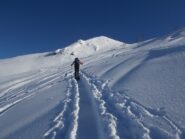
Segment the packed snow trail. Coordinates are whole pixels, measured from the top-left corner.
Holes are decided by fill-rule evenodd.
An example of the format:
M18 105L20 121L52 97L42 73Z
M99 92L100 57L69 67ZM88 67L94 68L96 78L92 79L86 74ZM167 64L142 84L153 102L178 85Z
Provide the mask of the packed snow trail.
M56 138L57 135L58 137L57 132L59 130L61 131L65 127L66 129L66 125L64 124L68 123L66 121L67 118L65 117L69 117L69 113L71 112L70 108L72 105L72 100L74 96L73 94L72 96L72 83L71 79L69 80L68 81L68 85L66 97L64 101L63 102L63 106L61 112L55 117L53 121L54 123L52 127L46 132L45 133L43 137L46 138L52 138L52 139ZM63 136L65 136L64 134ZM62 136L62 133L61 134Z
M83 78L81 80L77 82L74 78L69 77L68 82L68 86L67 97L65 101L64 99L64 106L62 111L57 116L53 121L55 123L53 127L44 134L44 138L53 139L58 139L62 137L72 139L87 139L85 138L91 139L95 139L93 138L99 139L103 139L102 135L99 122L98 113L96 110L95 103L94 105L93 99L90 95L91 91L88 85Z
M67 93L67 97L64 101L64 106L61 111L56 117L53 121L53 125L55 126L52 127L44 134L44 138L50 139L50 138L54 139L58 139L62 137L69 139L95 139L93 138L100 139L120 139L118 135L117 136L116 121L116 117L114 117L111 113L107 112L107 109L105 105L106 102L99 97L98 94L96 86L95 86L89 82L88 78L83 74L80 76L82 76L81 80L77 82L74 78L69 77L68 80L69 84Z
M75 139L77 135L78 124L79 112L80 109L79 104L80 99L79 94L79 90L78 85L75 79L71 79L71 77L69 77L65 80L68 81L68 87L66 96L67 96L65 100L64 101L63 106L60 113L55 117L53 121L53 125L43 136L43 138L52 139L58 139L62 137L64 138ZM69 73L67 76L70 75Z
M83 76L88 84L88 85L91 89L92 97L95 99L98 113L99 113L100 118L101 116L101 121L98 122L101 122L103 128L101 132L102 132L102 135L104 134L104 138L103 135L102 138L109 139L120 139L119 135L117 133L117 118L112 113L108 112L108 107L107 109L106 103L102 98L103 95L102 94L101 90L99 90L97 86L92 82L93 78L88 78L83 72Z
M88 85L84 79L83 78L79 81L78 82L80 94L80 104L79 121L79 128L77 133L78 133L77 139L101 139L103 138L100 133L101 129L100 125L99 124L99 116L96 110L96 108L94 104L94 101L91 95L91 91Z

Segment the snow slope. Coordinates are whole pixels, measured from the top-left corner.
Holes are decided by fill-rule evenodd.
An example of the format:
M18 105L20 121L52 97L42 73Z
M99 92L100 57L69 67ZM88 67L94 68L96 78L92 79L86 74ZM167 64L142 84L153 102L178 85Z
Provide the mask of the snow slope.
M185 104L185 43L185 29L181 30L161 38L157 38L133 44L127 44L102 36L84 41L80 40L67 47L51 52L22 56L8 59L0 60L0 139L57 139L61 138L74 139L157 139L185 139L185 112L184 108ZM85 63L81 67L81 80L77 82L73 77L73 69L70 65L75 57L79 57Z

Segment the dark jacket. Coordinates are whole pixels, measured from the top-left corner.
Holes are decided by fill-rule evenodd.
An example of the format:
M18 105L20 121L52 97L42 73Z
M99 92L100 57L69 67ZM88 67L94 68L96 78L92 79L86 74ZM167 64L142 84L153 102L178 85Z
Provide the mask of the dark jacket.
M75 58L75 59L71 65L72 67L74 65L75 72L79 72L80 64L83 64L83 62L82 62L77 58Z

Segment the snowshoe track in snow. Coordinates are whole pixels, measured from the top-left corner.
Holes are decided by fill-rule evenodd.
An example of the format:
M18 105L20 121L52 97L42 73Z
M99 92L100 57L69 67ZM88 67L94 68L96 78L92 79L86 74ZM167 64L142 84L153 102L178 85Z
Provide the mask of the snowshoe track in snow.
M67 79L69 84L66 96L61 113L59 113L53 121L53 126L44 134L44 138L53 139L59 139L61 136L66 138L73 139L87 139L85 138L94 139L122 139L126 138L133 139L135 138L140 139L153 139L157 138L172 139L180 139L183 137L181 129L170 119L166 116L163 108L155 110L153 109L147 108L131 98L123 91L114 92L108 88L108 82L104 82L96 78L85 73L81 73L81 80L77 82L75 79L70 77ZM153 123L145 124L144 120L152 121ZM162 127L168 125L168 130ZM161 124L161 126L158 125Z
M135 138L140 139L138 138L145 139L161 138L168 139L179 139L183 138L184 134L183 130L174 123L165 113L164 109L162 108L156 110L154 109L147 108L139 103L135 101L131 98L123 91L114 92L108 88L108 82L104 82L100 80L99 81L96 77L90 76L84 72L84 76L88 81L94 90L95 90L94 97L99 99L100 103L99 102L99 106L102 111L102 113L106 113L109 115L113 115L108 119L111 121L106 121L109 126L110 128L111 126L112 134L110 131L107 133L111 133L113 138L127 138L131 139ZM144 121L144 120L148 120L149 123L146 125ZM163 128L163 124L164 125L168 127L168 129Z
M59 137L62 136L66 138L75 139L76 137L78 126L78 122L79 104L79 90L78 85L75 79L70 79L72 78L68 79L68 87L66 97L65 101L64 99L63 109L55 118L53 121L53 126L44 134L44 138L53 139L61 138Z
M131 98L123 91L119 91L115 92L110 89L108 85L108 81L102 81L95 77L88 74L84 72L81 73L81 80L77 81L73 78L73 74L70 72L64 75L59 72L52 72L49 74L43 74L35 78L34 76L29 78L25 84L23 84L20 82L15 83L12 89L7 89L0 98L1 99L0 110L0 116L2 115L11 108L15 106L20 102L34 95L39 91L44 89L51 88L60 80L61 76L65 78L64 81L68 82L68 86L66 92L66 98L62 102L61 109L52 121L49 129L43 134L43 138L48 139L58 139L62 137L69 139L95 139L122 139L126 138L131 139L154 139L158 138L171 139L182 139L184 136L184 131L173 122L166 114L164 108L154 109L147 108ZM169 128L162 128L167 127Z
M90 93L90 89L88 85L83 85L86 84L85 79L81 79L81 80L77 82L74 78L68 78L68 87L66 96L67 96L64 102L62 110L56 117L53 121L53 126L44 134L44 138L53 139L58 139L62 136L66 138L73 139L85 139L87 138L92 139L96 138L97 139L101 139L102 137L100 130L100 126L96 120L98 120L98 115L96 112L92 98L89 93Z

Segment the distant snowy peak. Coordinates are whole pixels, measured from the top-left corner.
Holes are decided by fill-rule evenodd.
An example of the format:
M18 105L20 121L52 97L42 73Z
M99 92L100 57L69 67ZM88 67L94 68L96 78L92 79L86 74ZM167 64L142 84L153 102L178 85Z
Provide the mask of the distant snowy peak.
M96 37L91 39L85 40L79 40L76 42L72 44L65 48L56 50L56 54L71 55L77 56L79 57L83 57L98 53L103 52L110 50L119 48L124 45L126 45L125 43L115 40L109 38L104 36L99 36L101 37Z
M110 46L115 47L123 45L124 43L110 38L103 36L99 36L101 37L97 37L84 41L88 44L91 45L95 45L101 47L107 47L105 46L109 47Z

